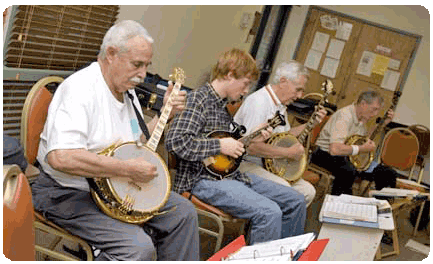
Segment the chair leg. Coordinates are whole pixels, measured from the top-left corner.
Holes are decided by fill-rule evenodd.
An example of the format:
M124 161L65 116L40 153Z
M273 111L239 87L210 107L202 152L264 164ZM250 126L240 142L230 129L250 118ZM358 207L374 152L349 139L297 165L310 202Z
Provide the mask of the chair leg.
M398 232L396 227L392 232L393 236L393 248L396 253L396 255L399 255L400 253L398 237Z
M378 248L375 256L376 260L381 260L382 258L381 250L381 246L380 244Z
M218 226L218 232L214 232L214 231L199 227L199 230L204 233L208 234L208 235L216 237L217 241L216 240L216 245L214 251L214 253L218 252L221 246L224 233L224 225L220 217L216 216L216 215L200 209L196 208L198 214L200 214L206 217L213 218L211 219L215 220Z
M87 253L87 260L93 260L93 251L91 247L83 240L73 236L57 230L40 222L36 221L32 223L35 229L36 230L40 230L44 232L52 234L56 236L60 237L60 239L55 239L57 240L50 244L50 249L39 245L34 246L36 251L49 256L62 260L80 260L77 258L72 258L66 255L67 254L62 254L53 250L56 245L63 239L69 240L82 246L83 250Z
M413 236L416 236L418 231L418 229L420 222L421 218L424 208L426 201L423 201L420 207L420 208L416 222L413 233Z
M398 237L398 228L396 225L393 231L392 229L393 251L382 254L381 253L381 258L384 258L388 256L395 255L399 255L400 253ZM394 223L397 223L397 218L395 214L394 217Z

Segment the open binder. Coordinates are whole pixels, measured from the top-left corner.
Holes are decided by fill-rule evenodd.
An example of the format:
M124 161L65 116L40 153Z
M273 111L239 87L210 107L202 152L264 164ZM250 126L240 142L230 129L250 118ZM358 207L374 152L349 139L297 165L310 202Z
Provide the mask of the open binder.
M329 223L342 224L373 228L379 228L377 200L374 198L368 198L356 197L348 195L342 195L338 196L326 195L319 217L319 221Z
M246 261L244 260L263 261L280 261L303 260L317 260L327 243L328 239L313 241L315 237L315 233L308 233L302 235L255 244L256 245L245 246L245 241L243 236L241 236L222 249L210 258L207 260L212 261L218 261L223 260L228 261L237 260Z

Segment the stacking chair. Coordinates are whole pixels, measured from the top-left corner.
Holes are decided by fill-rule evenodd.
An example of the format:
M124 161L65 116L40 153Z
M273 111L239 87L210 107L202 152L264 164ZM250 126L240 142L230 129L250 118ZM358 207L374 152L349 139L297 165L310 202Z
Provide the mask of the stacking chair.
M3 168L3 229L3 253L6 258L13 261L35 261L35 235L33 226L34 216L31 192L29 184L25 176L22 172L18 165L4 165Z
M190 200L194 205L199 215L204 216L204 218L213 219L216 223L218 228L217 232L209 228L207 224L200 224L199 231L206 234L216 238L216 242L213 254L216 253L221 247L222 242L224 235L224 224L233 224L240 225L239 230L239 235L245 235L248 222L248 220L246 219L235 218L219 209L202 201L195 196L189 192L185 192L180 195ZM170 153L168 155L168 167L173 178L175 174L176 162L176 158L174 154Z
M418 139L419 145L420 146L416 164L419 168L418 179L417 177L416 184L417 182L415 189L420 190L418 191L426 192L427 190L422 184L424 170L426 162L426 157L429 153L430 147L430 133L429 128L423 125L417 124L408 127L408 129L415 133ZM421 204L415 226L413 235L416 236L421 219L422 214L424 209L425 203ZM397 187L404 188L411 188L412 184L408 187L404 187L401 180L397 180ZM409 177L408 181L412 181L412 177ZM421 184L421 189L420 187Z
M405 172L409 174L409 178L413 176L414 169L419 151L419 144L417 136L408 128L399 127L392 129L385 134L379 153L379 163L401 172ZM389 200L393 211L394 223L398 223L397 219L400 213L407 208L421 204L425 205L425 199L413 199L413 197L400 198L396 197ZM392 232L393 244L393 251L382 253L381 254L380 247L377 255L378 259L388 256L400 253L398 239L398 229L397 225ZM375 191L371 191L369 196L374 196Z
M314 184L323 178L325 179L323 195L327 194L330 190L331 185L334 178L331 172L315 164L310 162L311 155L317 147L316 141L323 127L329 119L331 117L328 115L324 117L321 123L316 126L311 132L309 136L308 142L306 147L308 154L309 159L308 160L308 166L304 174L303 178Z
M23 146L28 163L35 166L40 138L47 116L48 108L53 96L46 86L51 83L61 83L63 78L54 76L50 76L40 80L33 86L26 99L24 104L21 121L21 142ZM34 212L35 218L34 225L36 233L36 252L39 252L41 256L50 257L59 260L81 260L79 259L93 260L93 253L92 249L88 243L48 220L41 214L36 211ZM72 255L66 252L71 245L74 246L78 245L77 255ZM29 175L29 181L34 180L35 174Z
M416 136L418 140L419 144L419 150L415 164L415 167L418 167L418 176L416 180L414 179L415 175L415 168L411 173L408 178L409 182L415 180L417 186L421 184L423 178L423 174L426 161L426 157L429 153L430 145L430 134L429 129L425 126L417 124L418 125L413 125L408 127L409 130L413 132ZM397 184L401 184L403 188L403 184L408 182L406 181L398 181Z

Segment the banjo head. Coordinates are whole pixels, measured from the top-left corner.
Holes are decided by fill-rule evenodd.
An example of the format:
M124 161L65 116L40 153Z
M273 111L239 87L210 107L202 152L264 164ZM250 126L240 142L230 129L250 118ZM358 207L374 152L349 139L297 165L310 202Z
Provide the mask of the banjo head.
M121 145L114 149L114 153L112 156L121 160L126 160L140 157L144 157L149 163L155 165L157 169L158 176L146 183L142 183L132 182L129 178L119 177L115 177L107 179L113 195L116 199L120 203L126 199L133 203L132 207L134 211L143 212L152 212L157 211L165 204L169 197L171 188L171 183L168 169L163 159L156 153L145 146L138 147L134 142L129 142Z
M289 182L294 182L301 178L306 168L307 162L307 156L305 153L300 160L291 159L285 158L268 158L264 159L264 168L282 178L283 178ZM292 135L286 132L284 132L275 135L269 139L268 143L275 146L286 147L290 147L299 141Z

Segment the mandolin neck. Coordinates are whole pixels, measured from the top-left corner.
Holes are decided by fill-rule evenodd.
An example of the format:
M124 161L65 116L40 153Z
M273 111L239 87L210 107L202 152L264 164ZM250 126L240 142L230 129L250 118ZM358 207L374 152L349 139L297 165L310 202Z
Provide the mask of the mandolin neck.
M173 99L178 93L180 91L181 85L180 83L176 83L174 86L169 98L166 104L161 112L161 115L155 127L149 140L147 141L146 146L155 152L163 133L169 117L170 113L172 109L172 101Z
M247 136L245 136L239 139L239 141L240 141L244 144L245 148L251 143L251 140L258 136L261 132L262 130L267 129L272 126L268 124L268 125L255 131Z

